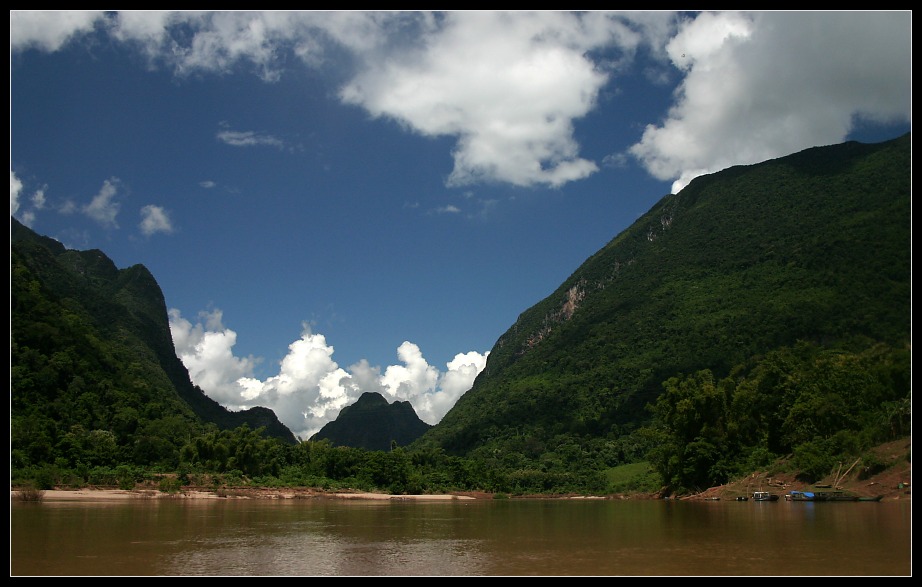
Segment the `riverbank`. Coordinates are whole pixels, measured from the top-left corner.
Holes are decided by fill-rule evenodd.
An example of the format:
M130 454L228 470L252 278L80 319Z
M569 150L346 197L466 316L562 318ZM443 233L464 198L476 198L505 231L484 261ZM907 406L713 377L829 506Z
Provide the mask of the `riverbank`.
M483 492L471 492L444 494L397 495L368 492L334 492L308 488L246 488L222 489L217 491L194 489L186 489L176 492L164 492L152 489L125 490L108 488L82 488L78 489L58 489L26 492L15 489L10 490L10 500L51 502L145 500L160 499L185 500L269 500L328 499L366 501L428 501L515 499L621 499L662 499L656 494L624 494L600 496L552 495L507 496ZM787 493L793 490L813 490L813 488L789 479L754 474L752 478L723 486L715 487L697 494L672 497L681 500L733 500L742 496L751 496L754 488L780 494ZM880 495L883 500L911 499L911 490L908 484L901 487L872 482L859 490L853 486L839 488L864 497Z
M458 500L472 500L478 498L471 495L396 495L362 492L351 493L347 492L328 492L307 488L288 488L280 489L258 488L248 488L213 491L199 490L185 490L177 492L163 492L156 490L127 490L104 488L83 488L81 489L65 489L43 490L35 501L51 502L56 501L105 501L159 499L321 499L365 500L387 501L392 500L435 501ZM19 490L11 489L10 498L24 500Z
M882 501L911 500L912 467L910 458L911 452L911 439L902 439L880 445L871 451L876 455L878 462L891 463L887 468L872 474L867 474L854 465L843 464L842 468L811 485L799 480L794 473L777 473L757 472L724 485L709 488L699 493L680 497L677 499L702 500L735 500L742 497L751 497L754 491L766 491L780 496L793 491L820 491L839 490L864 498L880 497Z

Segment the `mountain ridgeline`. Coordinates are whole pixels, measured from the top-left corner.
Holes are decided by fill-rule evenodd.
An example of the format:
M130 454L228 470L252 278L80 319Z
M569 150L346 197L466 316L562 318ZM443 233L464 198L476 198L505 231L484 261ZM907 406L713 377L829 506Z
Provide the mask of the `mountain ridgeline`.
M46 459L66 437L71 444L100 443L108 457L146 463L175 462L182 439L206 430L208 424L225 431L245 425L254 431L263 427L267 435L293 445L297 440L270 409L260 407L231 413L192 384L187 370L178 357L172 340L164 297L153 276L142 264L119 270L103 252L68 250L56 240L38 235L11 217L11 443L16 457L32 462Z
M679 193L663 197L651 210L584 262L556 291L523 313L497 341L475 383L435 427L420 421L407 402L388 403L379 393L365 393L309 441L299 442L267 407L231 413L195 387L174 349L163 295L152 274L140 264L121 270L100 250L75 252L11 219L11 483L21 480L46 488L63 484L133 484L143 479L212 486L258 483L414 493L471 490L501 493L607 493L643 490L693 491L740 478L793 454L793 466L808 478L820 479L847 459L869 475L887 463L876 462L868 447L911 435L911 134L878 144L847 143L810 149L755 165L739 166L695 179Z
M581 265L557 290L528 310L499 338L475 383L438 424L418 441L416 447L439 447L453 454L488 456L518 453L537 459L574 450L602 453L615 447L621 458L631 459L632 448L623 441L652 418L651 407L665 391L667 381L705 371L718 380L733 374L738 382L768 354L799 345L859 353L881 344L908 356L910 342L911 138L910 134L879 144L846 143L810 149L755 165L738 166L696 179L678 194L665 196L646 214ZM893 393L909 401L908 362L900 367ZM781 397L781 388L764 390Z

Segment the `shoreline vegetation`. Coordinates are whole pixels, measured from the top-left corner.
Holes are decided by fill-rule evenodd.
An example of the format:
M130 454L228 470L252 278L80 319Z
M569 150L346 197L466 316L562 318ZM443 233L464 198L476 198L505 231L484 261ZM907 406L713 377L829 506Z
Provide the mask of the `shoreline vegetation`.
M10 494L11 502L112 501L135 499L329 499L370 501L428 501L522 499L561 499L674 500L735 501L744 497L751 499L755 491L765 491L780 496L795 491L820 491L832 489L863 498L880 497L881 501L911 500L911 438L886 443L875 450L881 461L891 463L888 467L869 475L859 474L851 468L842 472L838 470L813 484L799 481L796 472L755 472L725 484L682 495L668 494L665 489L658 492L641 491L599 495L567 494L511 494L480 491L455 491L427 494L393 494L344 488L326 488L306 486L276 487L253 485L223 485L219 486L181 485L174 478L167 491L154 482L141 483L129 488L114 486L56 486L52 489L39 489L32 485L11 483Z

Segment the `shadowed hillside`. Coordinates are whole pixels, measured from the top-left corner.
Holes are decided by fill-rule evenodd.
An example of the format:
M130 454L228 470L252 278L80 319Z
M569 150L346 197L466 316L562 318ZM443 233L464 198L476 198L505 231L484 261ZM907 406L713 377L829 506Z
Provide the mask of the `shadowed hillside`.
M121 270L100 250L81 251L69 250L53 239L38 235L11 217L11 443L15 454L26 462L40 462L69 434L79 444L102 443L101 461L126 460L142 464L177 461L180 444L205 429L208 423L226 431L246 424L251 430L265 427L266 434L292 444L297 440L268 408L255 408L240 412L229 412L193 385L173 346L164 297L154 277L140 264Z

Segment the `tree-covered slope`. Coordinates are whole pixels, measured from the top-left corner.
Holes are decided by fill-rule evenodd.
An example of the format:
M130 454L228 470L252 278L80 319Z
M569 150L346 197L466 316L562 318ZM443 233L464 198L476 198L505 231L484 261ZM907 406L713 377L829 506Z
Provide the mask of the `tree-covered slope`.
M102 251L69 251L55 240L38 235L11 217L11 444L15 457L38 463L69 434L77 444L99 442L108 454L99 460L150 463L175 461L180 446L211 422L221 429L233 429L245 424L254 430L264 426L267 434L294 444L294 436L269 409L259 408L242 412L229 412L193 385L173 346L164 298L152 274L139 264L120 271Z
M656 402L669 378L709 369L718 379L770 352L805 341L823 348L860 352L878 343L905 350L910 342L911 135L878 144L847 143L811 149L755 165L739 166L698 178L677 194L665 196L647 213L579 267L554 293L523 313L492 348L485 370L441 422L415 443L418 448L440 447L453 454L521 454L531 458L612 442L651 420L647 406Z

